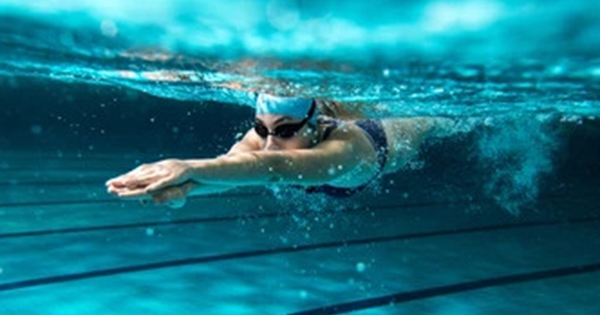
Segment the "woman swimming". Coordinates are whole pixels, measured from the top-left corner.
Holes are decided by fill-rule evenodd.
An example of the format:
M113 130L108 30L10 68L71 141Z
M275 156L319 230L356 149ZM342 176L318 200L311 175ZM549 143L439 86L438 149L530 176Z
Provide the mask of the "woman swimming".
M164 204L175 207L182 206L187 196L218 193L242 186L281 184L300 186L310 193L319 192L334 196L349 196L364 189L382 174L395 172L409 161L417 152L419 145L430 135L441 120L434 118L398 118L378 120L357 118L337 103L309 98L281 97L258 93L256 101L256 114L254 127L224 155L209 159L180 160L170 159L150 164L144 164L125 174L107 181L108 192L123 198L151 199L155 204Z

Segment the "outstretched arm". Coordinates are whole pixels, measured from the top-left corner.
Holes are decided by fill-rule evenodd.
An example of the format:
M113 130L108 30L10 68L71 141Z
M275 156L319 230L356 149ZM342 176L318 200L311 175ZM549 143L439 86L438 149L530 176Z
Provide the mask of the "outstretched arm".
M193 181L202 184L228 186L233 187L255 185L263 185L281 182L288 184L311 185L328 183L358 167L365 167L364 178L358 176L355 180L362 182L376 171L375 155L367 138L356 137L354 133L342 133L336 140L332 139L320 144L316 148L281 151L263 151L243 152L222 156L214 159L194 160L167 160L152 164L144 165L129 173L112 180L107 183L110 187L121 186L128 187L127 191L115 191L121 197L140 197L157 192L166 187L178 185L188 181Z
M236 186L215 184L201 183L190 180L181 184L169 186L157 191L150 195L145 196L156 204L162 204L173 205L173 201L177 205L183 205L187 196L193 196L222 193L235 188ZM148 165L143 165L126 174L110 180L106 183L108 192L126 198L135 191L139 191L145 189L154 181L161 176L161 172L157 172L157 168L166 163L166 161L160 162ZM232 155L259 150L260 146L252 134L253 130L249 130L243 138L232 146L225 155ZM151 176L151 169L155 176ZM139 197L137 193L132 195Z

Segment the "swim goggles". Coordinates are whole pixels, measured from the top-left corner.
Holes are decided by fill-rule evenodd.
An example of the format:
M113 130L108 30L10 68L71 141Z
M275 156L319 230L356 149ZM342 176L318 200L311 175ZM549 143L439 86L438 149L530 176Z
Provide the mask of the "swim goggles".
M301 128L311 119L315 111L316 105L314 101L306 117L301 121L297 123L282 124L276 127L273 131L269 131L267 127L264 124L257 120L254 127L255 132L263 139L267 138L269 135L278 137L284 139L288 139L296 135Z

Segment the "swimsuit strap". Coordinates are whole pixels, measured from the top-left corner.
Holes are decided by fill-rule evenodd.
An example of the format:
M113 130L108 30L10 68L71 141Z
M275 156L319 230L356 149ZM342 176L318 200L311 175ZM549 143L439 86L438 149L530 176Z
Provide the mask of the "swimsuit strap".
M361 128L365 132L377 154L378 172L369 181L362 185L357 187L347 188L337 187L329 185L312 186L305 189L307 193L324 193L330 196L337 197L348 197L365 189L382 174L387 161L388 147L387 137L386 136L381 121L373 119L369 119L367 120L360 120L355 122L357 126ZM325 140L337 126L338 122L335 120L330 120L335 123L325 128L323 140Z
M377 161L379 168L378 173L375 177L379 176L383 172L387 159L389 149L386 135L381 121L374 119L368 119L364 120L359 120L354 123L363 130L369 138L373 147L376 151L377 155Z

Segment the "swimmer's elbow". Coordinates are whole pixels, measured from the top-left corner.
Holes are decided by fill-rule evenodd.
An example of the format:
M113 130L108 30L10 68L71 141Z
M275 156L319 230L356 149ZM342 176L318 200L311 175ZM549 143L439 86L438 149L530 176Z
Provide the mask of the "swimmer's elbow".
M286 171L289 171L290 159L282 154L265 154L265 152L257 151L253 152L244 152L243 155L246 156L246 164L257 171L257 173L266 174L262 176L267 183L276 183L285 180L286 176Z
M272 183L279 182L283 181L289 178L289 174L294 164L290 158L284 154L280 154L276 153L272 154L262 155L256 153L252 153L256 158L256 162L261 169L266 169L268 175L267 178L268 182Z
M322 172L319 171L320 167L316 166L305 156L294 156L284 152L276 152L262 153L253 153L256 158L256 162L261 169L266 170L267 180L270 183L284 182L288 184L311 185L327 182L331 178L326 178L326 176L322 176Z

